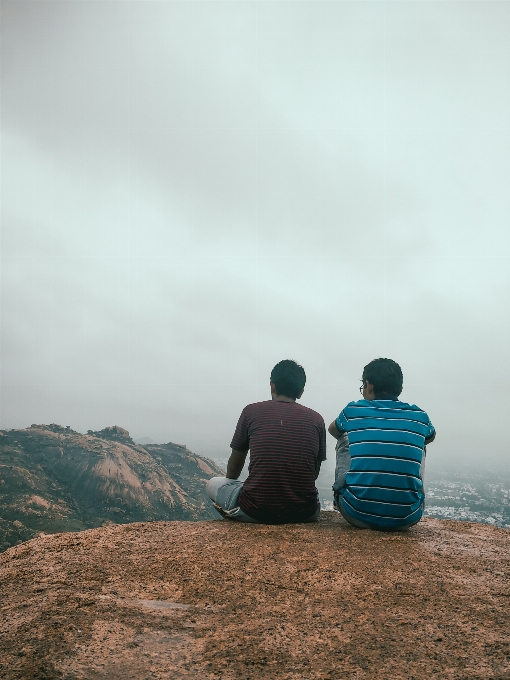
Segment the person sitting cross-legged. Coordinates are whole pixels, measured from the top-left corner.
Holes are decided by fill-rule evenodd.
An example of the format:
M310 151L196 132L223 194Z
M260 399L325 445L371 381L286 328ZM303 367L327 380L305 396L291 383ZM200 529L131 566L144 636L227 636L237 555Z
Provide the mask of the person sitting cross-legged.
M399 400L403 384L403 376L399 365L391 359L381 358L373 361L364 367L361 388L363 399L349 403L329 426L329 433L337 439L335 482L333 486L335 507L350 524L359 528L391 531L408 529L420 520L424 510L425 496L423 484L426 450L425 445L433 441L436 433L426 412L418 407Z
M274 367L270 378L271 400L250 404L242 410L231 444L232 452L228 461L226 477L214 477L207 482L206 491L223 517L238 521L271 524L308 522L316 520L321 512L315 481L319 473L321 463L326 457L326 437L324 419L316 412L295 402L303 394L306 378L304 369L293 360L283 360ZM250 450L249 475L244 483L238 480Z

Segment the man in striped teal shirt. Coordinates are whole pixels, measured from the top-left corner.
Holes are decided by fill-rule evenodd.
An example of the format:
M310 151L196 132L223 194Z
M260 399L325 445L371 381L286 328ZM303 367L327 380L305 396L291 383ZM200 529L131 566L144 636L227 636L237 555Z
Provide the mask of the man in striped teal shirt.
M363 370L361 391L363 399L347 405L329 427L329 431L337 440L337 467L333 489L336 507L347 521L355 527L389 531L404 530L417 523L422 517L425 499L423 481L426 445L435 439L435 430L427 414L417 406L402 402L398 398L402 390L403 378L400 366L391 359L380 358L370 362Z

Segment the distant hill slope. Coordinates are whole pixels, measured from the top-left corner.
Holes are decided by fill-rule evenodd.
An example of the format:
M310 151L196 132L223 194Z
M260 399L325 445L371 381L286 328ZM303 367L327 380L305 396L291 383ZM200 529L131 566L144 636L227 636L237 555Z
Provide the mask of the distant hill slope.
M168 520L198 520L218 517L205 493L205 482L212 476L225 473L212 462L195 455L183 445L171 444L137 446L123 428L116 426L82 434L55 424L49 425L33 425L28 429L0 431L0 551L43 532L50 533L88 529L111 523L119 524L137 521Z

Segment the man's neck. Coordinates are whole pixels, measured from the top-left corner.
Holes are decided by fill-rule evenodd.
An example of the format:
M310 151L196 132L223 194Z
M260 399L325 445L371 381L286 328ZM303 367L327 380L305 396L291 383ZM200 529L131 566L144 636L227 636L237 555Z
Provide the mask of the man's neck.
M398 401L398 396L393 395L387 392L381 392L374 395L374 400L387 400Z
M284 395L276 395L272 394L272 400L279 401L287 402L291 403L295 403L296 400L288 397Z

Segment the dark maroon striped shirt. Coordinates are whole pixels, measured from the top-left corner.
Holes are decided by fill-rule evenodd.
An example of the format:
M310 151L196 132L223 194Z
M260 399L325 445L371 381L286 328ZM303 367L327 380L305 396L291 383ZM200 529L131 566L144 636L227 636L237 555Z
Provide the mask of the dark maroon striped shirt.
M268 523L279 523L303 520L315 513L318 508L318 499L315 484L320 462L326 459L326 437L324 419L316 412L295 402L271 400L252 404L245 407L240 417L231 444L231 448L242 451L250 449L249 475L239 496L239 506L249 516Z

